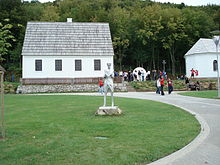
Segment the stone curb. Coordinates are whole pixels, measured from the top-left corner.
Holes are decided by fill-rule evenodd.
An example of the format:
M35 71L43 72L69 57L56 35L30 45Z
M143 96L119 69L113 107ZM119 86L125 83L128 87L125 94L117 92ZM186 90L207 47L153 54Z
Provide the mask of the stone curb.
M176 159L180 158L189 153L198 147L208 136L210 132L210 129L206 121L198 114L190 110L174 104L169 104L175 106L184 110L190 113L195 116L195 117L199 122L201 126L201 130L198 136L192 141L184 147L181 149L165 157L148 164L149 165L171 165L173 161L178 160ZM169 103L165 103L167 104Z

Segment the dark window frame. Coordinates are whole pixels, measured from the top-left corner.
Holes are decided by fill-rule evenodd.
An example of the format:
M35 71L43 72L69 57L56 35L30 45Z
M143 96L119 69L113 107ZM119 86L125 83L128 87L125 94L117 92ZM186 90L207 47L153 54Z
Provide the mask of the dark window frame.
M75 71L82 71L82 60L80 59L76 59L75 62Z
M217 71L218 69L218 64L217 60L214 60L213 63L213 71Z
M55 71L62 71L62 59L56 59L55 62Z
M35 62L35 71L42 71L42 59L36 59Z
M94 71L101 71L101 59L94 59Z

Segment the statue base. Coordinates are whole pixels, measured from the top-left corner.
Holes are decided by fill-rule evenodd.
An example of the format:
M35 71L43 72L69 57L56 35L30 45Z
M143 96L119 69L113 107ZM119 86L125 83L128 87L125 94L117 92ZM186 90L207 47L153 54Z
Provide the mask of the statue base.
M119 106L112 106L114 107L110 106L101 106L103 107L99 107L99 108L96 112L95 114L98 115L121 115L122 114L122 110L117 107Z

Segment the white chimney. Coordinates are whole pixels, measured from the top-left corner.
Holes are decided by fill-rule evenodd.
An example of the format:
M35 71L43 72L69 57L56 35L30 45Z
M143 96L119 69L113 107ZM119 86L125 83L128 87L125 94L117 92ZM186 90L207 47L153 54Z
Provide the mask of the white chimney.
M67 18L67 22L72 22L72 18Z

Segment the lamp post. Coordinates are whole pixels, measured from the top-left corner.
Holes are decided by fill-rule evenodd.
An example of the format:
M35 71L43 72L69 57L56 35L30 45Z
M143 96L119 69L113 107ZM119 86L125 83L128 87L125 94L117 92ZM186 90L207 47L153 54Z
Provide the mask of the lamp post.
M217 83L218 87L218 97L220 97L220 87L219 72L219 65L218 52L218 48L220 40L220 34L219 36L220 32L219 30L217 30L212 32L214 34L218 34L218 36L214 36L213 39L214 42L216 46L216 50L217 62L217 75L218 85Z

